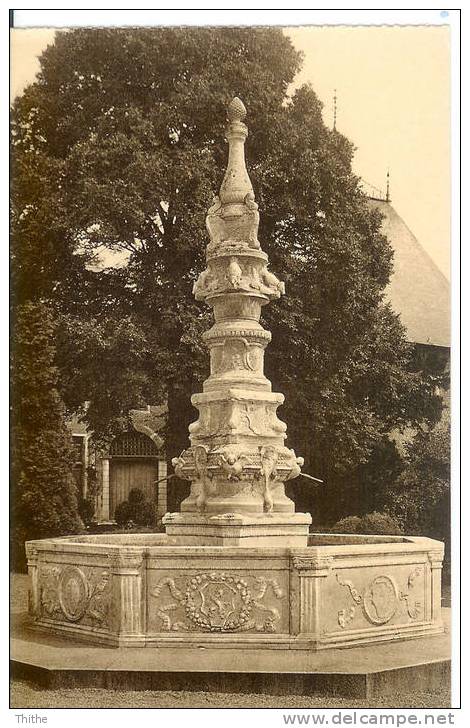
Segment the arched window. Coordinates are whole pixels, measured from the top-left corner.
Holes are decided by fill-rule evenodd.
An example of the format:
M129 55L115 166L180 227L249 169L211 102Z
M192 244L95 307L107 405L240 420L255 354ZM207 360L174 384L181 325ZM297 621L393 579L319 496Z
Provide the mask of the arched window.
M134 457L157 457L159 453L158 449L154 442L145 434L134 431L129 431L121 434L116 437L111 444L109 455L110 458L121 457L131 458Z

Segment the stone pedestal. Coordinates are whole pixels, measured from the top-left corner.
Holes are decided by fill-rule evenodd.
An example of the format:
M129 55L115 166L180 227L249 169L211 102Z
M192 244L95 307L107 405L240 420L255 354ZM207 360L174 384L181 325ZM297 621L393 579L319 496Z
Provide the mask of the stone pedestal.
M208 515L193 513L176 513L165 516L166 532L174 544L193 546L198 545L231 546L304 546L307 541L311 518L310 514L296 513L289 514L275 513L254 515L245 515L241 513L232 513L217 515Z

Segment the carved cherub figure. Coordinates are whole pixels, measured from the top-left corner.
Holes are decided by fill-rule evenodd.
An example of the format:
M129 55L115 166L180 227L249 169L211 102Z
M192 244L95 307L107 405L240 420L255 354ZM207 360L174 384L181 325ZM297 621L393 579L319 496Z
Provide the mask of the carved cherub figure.
M208 209L208 213L206 214L211 215L220 214L222 203L219 196L216 194L213 198L212 204L210 208Z
M268 290L265 292L284 294L285 292L285 286L284 282L280 281L275 275L266 268L262 270L260 275L261 281Z
M208 455L207 450L204 446L200 445L194 448L194 460L196 473L199 481L200 489L196 502L197 510L204 511L210 489L210 480L207 469L207 465Z
M301 469L304 464L304 457L296 457L294 450L291 449L290 452L292 456L294 463L291 470L288 475L286 479L287 480L293 479L299 476L301 472Z
M242 280L242 270L236 258L233 256L230 260L226 275L227 280L232 288L240 288Z
M250 270L247 279L248 288L249 287L256 290L261 290L262 284L259 273L257 267L253 265Z
M264 484L264 489L263 494L265 511L271 512L273 508L273 501L270 489L270 481L275 479L277 476L277 472L276 467L278 458L278 454L275 448L269 445L261 448L261 473Z
M212 272L209 268L200 273L200 274L193 286L193 294L196 298L198 300L218 288L218 283L217 278Z
M252 226L248 236L249 248L260 249L260 244L258 240L259 214L258 209L258 205L255 201L254 192L248 192L244 199L244 204L248 209L252 218Z
M194 282L192 291L193 295L197 296L198 294L203 292L206 287L209 274L209 270L203 270L199 275L196 281Z
M172 458L172 465L175 471L175 475L179 478L183 479L187 479L187 476L183 473L182 469L185 465L185 461L183 457L184 451L179 456Z
M219 464L226 474L228 480L239 480L243 470L243 466L246 461L246 457L243 455L237 455L236 453L228 451L226 454L221 454L219 458Z
M219 197L215 195L212 206L209 209L206 218L206 227L210 237L211 242L209 244L208 249L211 250L215 248L221 241L223 237L224 226L224 222L221 215L222 209L222 204Z

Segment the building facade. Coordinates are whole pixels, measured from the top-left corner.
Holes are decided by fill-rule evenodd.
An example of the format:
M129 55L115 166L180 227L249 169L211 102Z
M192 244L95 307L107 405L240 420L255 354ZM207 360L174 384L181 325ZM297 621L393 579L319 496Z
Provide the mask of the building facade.
M150 406L141 410L132 410L129 414L130 427L114 438L105 449L98 451L91 444L90 434L77 418L72 418L69 424L76 456L74 467L74 474L79 492L83 498L94 504L94 519L100 523L112 523L115 518L115 512L118 505L127 499L131 490L136 488L142 491L147 501L155 503L158 521L167 511L167 464L163 438L160 434L166 422L167 409L165 405L160 406Z

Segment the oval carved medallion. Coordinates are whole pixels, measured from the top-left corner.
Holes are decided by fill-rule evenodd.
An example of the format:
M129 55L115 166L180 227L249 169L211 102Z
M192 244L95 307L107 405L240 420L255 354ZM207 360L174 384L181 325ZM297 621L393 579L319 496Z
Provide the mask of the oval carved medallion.
M385 575L380 575L373 579L366 588L363 597L363 607L367 617L373 624L379 625L384 624L390 620L394 615L397 609L398 603L398 597L397 588L393 580L389 577Z
M84 616L87 606L88 589L86 577L79 568L71 566L63 570L59 580L58 591L59 603L64 614L69 621L78 621Z

